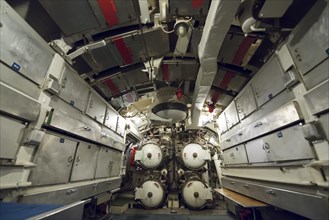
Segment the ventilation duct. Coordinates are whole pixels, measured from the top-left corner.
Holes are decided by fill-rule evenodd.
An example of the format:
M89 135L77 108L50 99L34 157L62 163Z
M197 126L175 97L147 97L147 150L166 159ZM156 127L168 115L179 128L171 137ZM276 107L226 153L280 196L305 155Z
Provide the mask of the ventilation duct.
M240 0L219 0L217 1L212 1L210 7L201 39L198 48L198 53L200 61L200 67L197 78L194 92L192 102L192 126L198 126L199 118L202 109L212 85L212 84L217 72L217 57L226 35L230 27L240 3Z

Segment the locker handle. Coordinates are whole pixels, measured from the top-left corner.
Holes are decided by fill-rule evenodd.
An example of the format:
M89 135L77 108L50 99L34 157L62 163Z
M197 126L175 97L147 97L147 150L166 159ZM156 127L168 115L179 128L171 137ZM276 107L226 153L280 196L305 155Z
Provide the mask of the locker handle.
M271 195L275 195L276 194L273 190L269 189L265 190L265 192Z
M236 183L232 181L230 183L233 185Z
M75 188L71 189L69 189L67 190L67 194L71 194L77 192L77 189Z
M91 131L91 128L87 126L83 127L86 131Z
M269 150L270 149L270 145L268 143L264 143L262 147L263 150Z
M81 158L79 155L76 160L76 162L78 162L82 159Z
M227 139L226 142L230 142L231 140L232 139Z
M264 124L261 122L257 122L254 126L254 128L256 128L262 126Z
M73 157L71 155L69 158L68 156L68 161L69 163L73 161Z
M242 185L246 188L248 188L250 186L246 184Z

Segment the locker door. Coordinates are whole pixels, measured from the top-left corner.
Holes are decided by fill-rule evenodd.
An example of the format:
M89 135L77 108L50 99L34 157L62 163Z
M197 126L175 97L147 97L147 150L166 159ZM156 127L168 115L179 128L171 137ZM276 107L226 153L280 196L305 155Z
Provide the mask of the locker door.
M256 104L254 95L252 89L250 85L247 85L243 92L241 93L240 93L236 99L236 104L239 117L241 120L248 116L251 113L256 110L257 106Z
M88 143L84 142L80 142L77 150L74 162L74 166L72 171L71 180L72 181L91 179L93 179L95 175L96 168L99 152L99 147L95 145Z
M239 121L238 115L236 107L235 101L233 100L224 111L227 122L228 129L229 129L238 123Z
M74 162L74 154L77 146L77 142L64 138L59 137L54 135L46 134L42 142L39 147L34 163L38 166L32 169L29 181L30 181L35 185L53 184L64 183L69 181L70 174L73 162Z
M105 115L106 105L105 103L99 96L92 92L90 95L90 97L88 105L86 110L86 114L98 121L98 122L103 124L104 119Z
M223 153L223 156L224 162L226 165L235 164L239 164L248 163L248 161L246 153L244 144L225 150Z
M112 165L111 150L107 148L103 147L101 147L98 160L96 173L95 178L109 177L110 175L110 169Z
M114 150L111 150L110 155L111 153L111 157L110 172L110 177L118 176L120 173L121 166L122 152Z
M282 70L279 62L275 55L273 55L264 65L255 76L252 81L251 84L255 94L256 100L258 107L262 106L263 104L267 102L280 92L284 90L285 89L282 77L283 77L283 72Z

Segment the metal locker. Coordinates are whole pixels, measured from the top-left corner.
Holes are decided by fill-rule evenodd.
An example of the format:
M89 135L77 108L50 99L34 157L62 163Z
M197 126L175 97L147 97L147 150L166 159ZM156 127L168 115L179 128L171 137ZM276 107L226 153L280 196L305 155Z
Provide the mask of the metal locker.
M304 135L302 130L302 126L297 125L274 133L266 136L262 138L264 143L264 149L263 149L266 153L268 161L277 161L294 160L313 159L315 156L309 142L305 140Z
M118 115L112 108L108 107L107 108L107 109L104 125L111 129L111 130L116 131L117 123L118 119Z
M120 174L121 164L122 157L122 153L121 151L111 150L110 152L111 156L110 171L110 177L118 176Z
M279 62L276 56L274 54L263 66L255 76L252 81L251 84L255 94L256 100L258 107L262 106L262 105L270 100L276 95L285 89L284 83L282 78L283 76L283 72Z
M236 99L235 98L238 113L240 120L244 119L246 117L251 113L257 109L257 107L254 95L252 90L251 85L247 85L243 91L238 95Z
M0 59L15 70L18 71L31 80L40 85L42 84L54 54L52 50L37 32L31 28L5 1L0 1L0 5L1 11L0 16L1 24L0 40L1 48Z
M323 1L318 1L303 19L299 23L294 30L289 36L289 39L287 45L290 52L300 73L304 76L306 74L317 65L328 57L328 53L329 43L328 41L329 37L329 32L326 30L329 25L329 7L327 3Z
M95 175L96 168L99 152L99 147L95 145L88 143L84 142L80 142L77 150L72 171L71 177L71 181L84 180L89 179L93 179Z
M112 163L111 150L105 147L101 147L100 150L98 159L96 172L95 177L96 178L110 177L110 170L112 167Z
M118 120L116 132L121 136L124 136L125 132L126 122L125 118L123 118L123 117L119 115Z
M244 144L243 144L232 148L228 149L223 152L223 156L224 162L226 165L235 164L239 164L248 163L248 159L246 153L245 147Z
M228 130L227 125L227 121L225 117L225 114L223 113L222 112L219 116L217 121L221 134L227 131Z
M266 162L268 161L267 156L265 149L265 142L262 140L264 139L257 139L246 143L246 150L249 161L249 163L253 163Z
M15 158L23 136L24 130L25 132L26 125L21 122L0 115L0 131L1 135L0 142L0 158L9 159L13 159Z
M71 105L81 110L82 111L84 111L86 107L89 94L89 89L86 82L83 81L71 67L67 64L66 64L63 71L64 71L63 78L61 84L61 89L59 95L60 98L67 102Z
M104 120L105 113L106 109L106 105L104 101L96 94L93 92L91 92L89 101L87 106L86 113L88 115L98 121L98 122L103 124Z
M238 123L239 123L239 119L236 107L235 101L233 100L227 107L224 112L225 114L225 115L227 122L228 129L232 128L232 127Z
M40 145L34 161L37 165L37 167L33 168L31 172L29 181L31 181L33 185L55 184L68 182L69 180L71 169L74 162L74 154L76 150L77 142L64 138L50 134L46 134L41 144Z

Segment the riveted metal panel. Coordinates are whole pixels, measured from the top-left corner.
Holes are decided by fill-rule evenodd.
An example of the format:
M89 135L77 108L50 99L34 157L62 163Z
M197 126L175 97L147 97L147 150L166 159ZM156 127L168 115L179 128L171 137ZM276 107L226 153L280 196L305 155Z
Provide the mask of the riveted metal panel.
M329 109L329 98L328 100L329 94L329 80L327 80L317 87L313 89L304 95L305 98L309 106L312 113L313 114L318 114L325 111Z
M227 131L228 127L227 129L227 121L225 117L225 114L223 113L221 113L220 116L219 116L217 121L221 134Z
M120 136L124 136L125 134L126 125L126 121L125 118L124 118L121 116L118 117L118 122L116 131Z
M115 58L114 57L112 52L111 51L112 47L111 47L107 45L107 46L99 48L89 51L89 53L86 53L82 55L83 58L87 63L94 71L99 72L116 66L119 65L119 64Z
M254 95L252 89L250 85L247 85L245 89L241 92L239 94L235 100L236 102L239 118L242 120L250 114L257 109L257 107Z
M0 40L1 48L0 59L15 70L19 72L36 83L40 85L43 83L48 67L50 64L54 53L43 39L4 1L0 1L1 11L1 24Z
M87 0L73 1L61 1L43 0L39 0L39 1L63 32L66 36L77 33L94 28L98 27L99 25L97 20L93 13L92 9L89 4Z
M59 95L60 99L61 98L71 105L81 110L82 111L84 111L86 107L88 98L89 96L89 89L87 84L84 80L80 78L76 72L67 64L66 64L64 68L63 78L61 84L61 89Z
M172 0L169 2L169 6L170 14L175 15L188 16L197 15L201 14L206 15L208 11L209 5L209 0L180 0L178 1Z
M279 93L283 90L285 89L284 83L282 79L283 73L279 62L276 56L274 54L263 66L258 72L252 80L251 84L256 98L257 104L258 106L262 106L262 105L270 100Z
M70 180L73 181L82 180L93 179L95 175L97 163L100 147L97 146L89 143L84 142L80 142L76 153L74 163Z
M329 43L327 39L329 38L329 34L327 28L329 25L329 7L327 2L321 1L317 1L308 13L299 23L293 31L289 36L288 44L287 45L290 52L300 73L304 76L306 74L317 65L328 57L328 53Z
M33 185L38 185L53 184L64 183L69 181L70 174L73 162L74 162L74 154L77 146L77 142L58 136L46 134L37 152L34 162L38 166L32 169L29 181L31 181Z
M40 113L41 104L35 100L24 94L19 91L15 90L7 85L3 84L5 83L0 82L0 110L7 113L8 114L16 116L28 121L36 121Z
M116 128L118 119L118 115L112 108L108 107L107 106L107 110L104 124L109 128L114 131L116 131Z
M110 153L111 157L110 176L111 177L118 176L120 174L121 170L122 153L121 151L113 150L111 148Z
M223 152L223 158L225 165L238 164L243 164L248 163L248 160L244 144L228 149Z
M21 142L26 126L26 125L21 122L12 119L4 116L0 115L0 135L1 133L0 142L0 158L9 159L14 159L15 157Z
M109 149L101 146L98 159L96 172L95 177L96 178L109 177L110 175L110 170L112 167L111 158L110 153L111 153Z
M312 219L327 219L328 215L328 198L322 196L284 189L271 186L270 183L265 184L261 184L255 183L245 180L239 180L224 178L222 180L223 187L224 187L264 202L278 207L298 214L306 217ZM304 207L308 207L307 209Z
M93 92L91 92L89 101L87 106L86 113L88 115L100 123L103 124L105 115L106 107L105 101L104 101L100 98L98 94L96 94Z
M226 117L228 129L232 128L235 125L239 122L239 119L236 107L236 104L234 100L233 100L227 107L224 112Z

